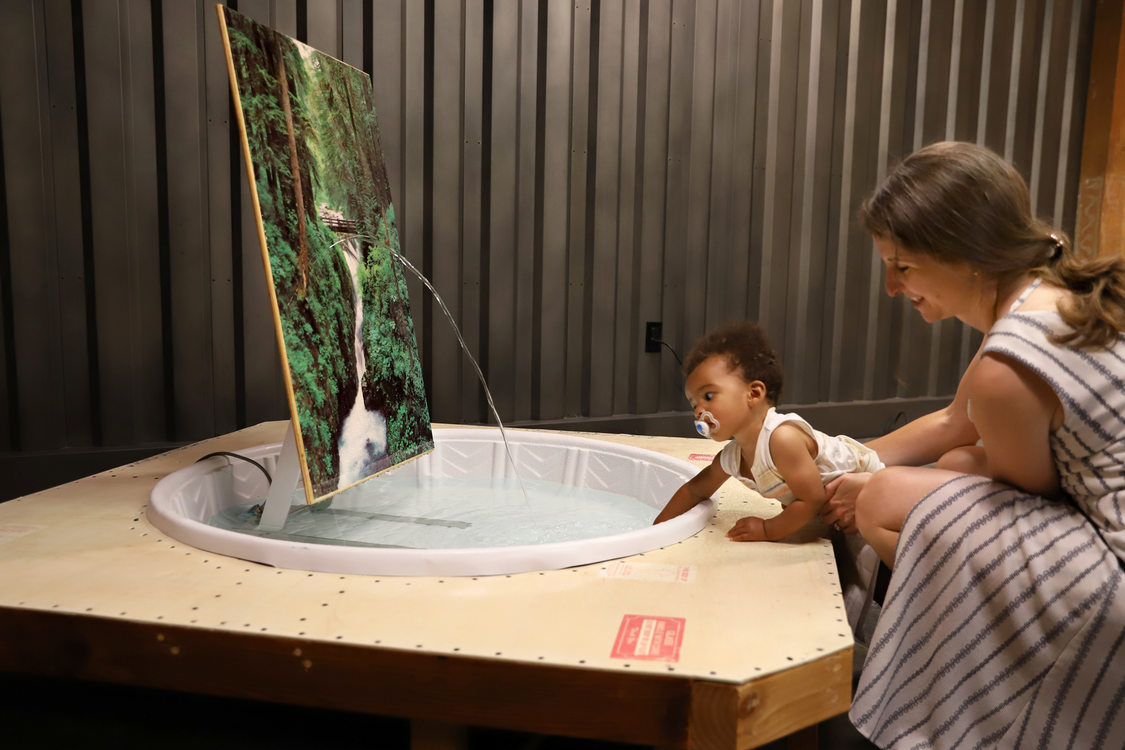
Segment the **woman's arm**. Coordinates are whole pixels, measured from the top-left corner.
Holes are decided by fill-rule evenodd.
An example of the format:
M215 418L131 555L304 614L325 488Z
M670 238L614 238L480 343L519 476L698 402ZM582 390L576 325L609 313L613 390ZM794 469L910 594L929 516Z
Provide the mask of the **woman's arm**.
M902 465L921 466L935 462L951 449L976 443L979 436L975 426L968 416L968 390L966 384L979 362L981 356L979 350L962 376L954 398L949 406L918 418L888 434L870 441L868 445L876 450L885 465Z
M982 356L979 349L962 376L954 398L949 406L918 418L888 434L870 441L866 444L876 451L885 465L922 466L936 462L954 449L975 444L980 436L968 413L969 391L967 384ZM856 499L872 475L867 473L853 473L838 477L826 485L827 500L823 505L821 514L824 521L848 533L856 533L855 508Z
M1057 495L1060 489L1057 469L1050 448L1050 435L1057 422L1061 422L1062 408L1057 396L1048 384L1024 365L1002 355L990 353L984 356L972 376L971 387L974 420L978 428L985 458L987 475L997 480L1047 497Z

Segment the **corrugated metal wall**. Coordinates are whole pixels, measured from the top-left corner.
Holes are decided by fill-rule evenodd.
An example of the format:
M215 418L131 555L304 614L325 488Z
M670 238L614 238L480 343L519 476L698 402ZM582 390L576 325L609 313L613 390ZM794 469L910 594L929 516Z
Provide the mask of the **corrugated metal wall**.
M784 354L787 405L948 396L977 339L954 321L931 327L882 292L881 269L853 216L860 201L892 161L927 142L951 137L984 142L1012 159L1029 178L1039 212L1069 230L1073 225L1093 9L1092 0L623 0L239 0L234 8L372 73L385 150L405 253L434 280L479 358L505 421L593 424L601 417L655 415L685 408L675 358L642 352L645 321L662 321L665 340L682 354L705 328L739 316L762 320ZM0 207L4 221L0 259L0 451L38 451L185 441L288 415L213 5L179 0L23 0L0 4ZM437 307L416 283L411 290L434 420L471 423L488 419L476 378Z

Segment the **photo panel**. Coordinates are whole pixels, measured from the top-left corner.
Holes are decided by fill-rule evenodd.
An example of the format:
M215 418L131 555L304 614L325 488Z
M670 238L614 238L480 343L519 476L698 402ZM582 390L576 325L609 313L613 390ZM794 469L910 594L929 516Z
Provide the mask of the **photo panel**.
M222 6L218 10L271 299L307 502L314 503L433 448L433 436L403 269L394 256L399 253L398 233L382 151L370 77L363 72Z

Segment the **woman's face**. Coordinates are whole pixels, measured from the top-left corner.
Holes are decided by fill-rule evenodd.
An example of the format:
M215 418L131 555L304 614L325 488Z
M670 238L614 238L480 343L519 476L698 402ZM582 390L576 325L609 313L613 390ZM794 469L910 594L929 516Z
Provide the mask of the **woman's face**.
M875 246L885 265L885 288L888 296L904 295L929 324L948 317L958 317L964 319L972 315L981 298L979 281L966 264L944 263L922 253L914 252L895 244L893 240L885 238L874 238Z

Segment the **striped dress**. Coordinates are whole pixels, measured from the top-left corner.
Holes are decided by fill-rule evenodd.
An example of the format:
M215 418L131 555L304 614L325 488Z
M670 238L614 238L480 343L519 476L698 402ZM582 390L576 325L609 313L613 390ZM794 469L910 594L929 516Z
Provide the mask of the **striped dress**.
M1125 748L1125 430L1125 336L1110 350L1084 350L1050 344L1048 333L1067 329L1053 310L1005 315L990 331L983 350L1003 354L1025 364L1051 385L1065 409L1064 425L1051 437L1051 449L1068 501L1033 496L979 476L963 476L941 485L912 508L899 538L892 577L849 716L861 733L882 748Z

